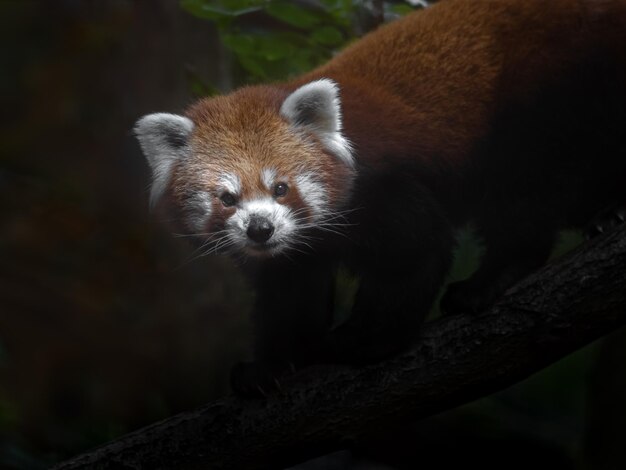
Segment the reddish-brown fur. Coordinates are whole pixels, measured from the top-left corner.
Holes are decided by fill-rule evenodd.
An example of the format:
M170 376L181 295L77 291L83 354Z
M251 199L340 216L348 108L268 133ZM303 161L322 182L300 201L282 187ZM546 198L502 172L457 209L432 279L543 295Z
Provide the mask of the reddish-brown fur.
M279 106L287 95L284 90L270 87L248 87L226 96L202 100L189 110L188 114L197 125L191 142L195 158L190 164L178 165L170 186L181 207L189 191L189 182L194 181L200 185L200 189L215 188L220 175L225 172L238 175L241 181L242 190L240 196L244 201L272 195L272 188L266 188L261 179L262 169L275 169L277 180L288 184L291 188L286 196L277 201L299 211L299 218L306 218L312 215L304 203L292 178L304 171L314 172L326 182L329 199L335 204L343 203L347 194L342 187L344 181L349 180L352 170L338 162L324 150L313 134L301 132L297 133L278 115ZM234 212L234 208L224 208L218 201L214 206L213 224L217 227L223 227L225 220Z
M450 266L454 227L473 220L487 247L480 269L467 281L452 286L443 298L444 310L480 311L513 283L546 261L558 229L567 226L582 227L594 214L608 206L626 203L626 0L444 0L431 7L384 26L355 43L319 69L286 83L244 88L228 96L200 101L187 112L195 125L190 145L195 158L176 167L170 189L183 201L192 182L209 189L223 170L241 175L244 198L270 193L260 179L261 170L270 167L288 178L306 169L322 177L337 208L354 210L347 218L351 227L340 241L323 234L315 251L292 262L279 259L262 264L257 279L257 359L263 363L262 372L239 369L234 376L237 388L254 387L283 360L310 362L327 353L331 360L361 360L381 357L402 347L409 341L435 299ZM339 84L344 136L352 143L356 162L354 170L328 153L314 135L293 127L279 113L282 103L298 87L323 77ZM362 281L350 320L327 336L327 306L332 303L332 272L341 261L359 273ZM297 192L279 202L298 207L303 204ZM231 210L218 206L212 220L225 220Z
M570 65L585 56L603 50L607 53L626 55L626 3L622 0L489 0L445 0L427 9L384 26L355 43L322 67L285 84L248 87L227 96L200 101L187 112L197 126L193 141L198 151L207 155L204 170L214 175L213 169L242 172L245 176L244 191L264 191L257 174L262 166L275 166L289 173L295 166L314 168L328 181L331 189L339 187L350 173L345 167L302 150L302 142L294 138L278 111L283 100L298 86L320 78L331 78L339 84L343 113L344 133L353 144L359 161L379 170L407 158L426 162L433 177L456 168L461 179L476 146L491 133L494 118L500 109L527 100L536 89L557 84ZM445 184L454 184L454 179L446 177Z
M463 0L445 1L386 25L352 45L327 64L297 80L291 87L321 77L330 77L341 85L346 134L356 141L359 158L367 159L382 155L406 155L409 148L412 156L441 159L434 164L457 165L469 156L475 142L489 133L494 112L505 104L527 100L527 95L551 80L558 81L573 62L607 48L615 54L626 55L626 3L622 0L495 0L485 1Z

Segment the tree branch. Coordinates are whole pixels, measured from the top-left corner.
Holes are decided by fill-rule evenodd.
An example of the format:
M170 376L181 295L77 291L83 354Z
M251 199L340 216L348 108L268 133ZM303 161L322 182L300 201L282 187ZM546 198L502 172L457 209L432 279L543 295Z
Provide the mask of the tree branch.
M474 318L460 316L439 320L426 325L419 340L411 350L393 359L364 367L317 366L301 371L283 383L284 394L262 400L245 400L229 397L194 411L180 414L122 437L111 443L58 465L55 469L168 468L255 469L280 468L345 446L350 439L394 423L411 421L451 408L499 390L520 380L626 323L626 225L612 232L587 243L519 283L485 314Z

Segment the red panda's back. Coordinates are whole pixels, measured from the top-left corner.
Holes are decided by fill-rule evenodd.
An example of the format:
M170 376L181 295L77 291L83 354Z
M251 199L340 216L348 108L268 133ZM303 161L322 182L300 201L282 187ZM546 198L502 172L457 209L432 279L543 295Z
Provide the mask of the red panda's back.
M569 73L572 65L599 54L622 56L626 42L626 1L620 0L447 0L382 27L354 44L327 64L302 78L302 82L314 77L327 76L338 81L345 96L347 129L364 148L377 147L377 142L367 133L376 128L378 138L394 145L399 140L415 147L422 156L436 153L441 159L462 162L477 141L487 136L499 109L508 103L526 100L541 89L556 83ZM366 113L364 93L376 109ZM356 109L356 116L349 116L351 109Z

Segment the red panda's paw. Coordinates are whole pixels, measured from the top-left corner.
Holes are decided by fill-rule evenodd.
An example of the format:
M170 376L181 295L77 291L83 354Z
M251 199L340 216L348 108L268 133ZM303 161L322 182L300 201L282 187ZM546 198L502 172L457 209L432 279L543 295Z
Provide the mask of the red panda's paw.
M591 239L608 231L619 225L623 224L626 220L626 206L618 206L602 212L595 216L588 224L584 232L586 239Z
M281 380L288 372L293 371L293 366L288 363L280 363L254 362L240 362L234 365L231 370L230 380L232 389L235 394L243 397L256 398L263 398L273 394L282 392Z
M453 315L465 313L473 315L476 315L484 311L495 301L499 294L499 291L492 287L485 288L479 285L471 279L457 282L449 284L440 302L440 310L445 315Z

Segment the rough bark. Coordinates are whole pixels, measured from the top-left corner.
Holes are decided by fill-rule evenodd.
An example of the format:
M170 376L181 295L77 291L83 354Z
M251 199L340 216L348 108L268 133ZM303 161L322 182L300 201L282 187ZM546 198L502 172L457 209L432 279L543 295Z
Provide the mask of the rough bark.
M419 340L411 350L393 359L361 368L320 366L303 370L283 383L283 393L266 399L246 400L229 397L192 412L183 413L130 434L97 449L58 465L56 469L168 468L189 469L257 469L280 468L346 445L353 438L373 430L384 431L386 425L418 419L457 406L501 389L522 379L626 323L626 225L587 243L532 275L511 289L496 305L479 317L457 316L426 324Z

